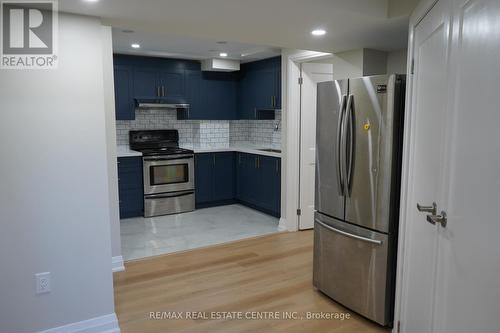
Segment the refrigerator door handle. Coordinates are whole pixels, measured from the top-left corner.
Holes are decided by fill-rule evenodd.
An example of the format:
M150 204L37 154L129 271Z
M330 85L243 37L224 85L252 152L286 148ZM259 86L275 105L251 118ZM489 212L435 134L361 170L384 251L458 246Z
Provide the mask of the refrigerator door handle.
M344 188L343 165L344 165L343 160L343 139L344 137L343 132L344 126L343 126L346 102L347 95L343 95L341 99L339 116L337 132L336 151L337 162L336 165L336 171L339 193L342 197L345 192Z
M346 168L345 177L346 177L344 182L345 186L345 190L346 196L350 196L351 183L352 179L353 158L354 142L354 122L353 118L354 114L353 111L354 99L354 95L349 95L347 102L346 111L346 116L345 127L346 125L345 136L346 136L345 143L346 157L345 162ZM349 151L347 151L347 137L349 137Z
M315 219L316 223L320 224L320 225L329 230L347 237L367 242L378 245L382 245L384 243L380 240L373 239L365 237L364 237L346 232L332 227L325 223L324 223L317 219Z

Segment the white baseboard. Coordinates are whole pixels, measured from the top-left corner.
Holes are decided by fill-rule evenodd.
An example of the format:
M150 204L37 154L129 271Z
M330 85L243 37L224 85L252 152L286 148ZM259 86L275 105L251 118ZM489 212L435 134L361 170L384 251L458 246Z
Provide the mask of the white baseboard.
M286 219L284 218L280 218L278 227L278 231L286 231L288 230L287 223Z
M69 324L47 330L41 331L38 333L120 333L120 329L119 327L117 318L115 313L98 317L87 320Z
M112 257L112 272L118 272L125 271L124 263L123 258L122 256L114 256L116 257Z

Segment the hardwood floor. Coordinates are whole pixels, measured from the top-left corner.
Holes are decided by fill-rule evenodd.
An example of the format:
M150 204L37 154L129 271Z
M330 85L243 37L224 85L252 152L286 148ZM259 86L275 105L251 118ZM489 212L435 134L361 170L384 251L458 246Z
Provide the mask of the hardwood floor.
M116 309L122 333L175 332L303 332L364 333L389 332L384 329L350 312L314 289L312 285L312 257L313 235L312 231L281 233L195 250L150 258L126 263L126 271L114 274ZM351 318L343 320L335 319L310 320L306 319L283 319L284 313L301 317L307 316L307 312L350 313ZM280 319L253 320L246 317L257 315L268 315L276 312ZM242 315L244 319L213 319L213 315L228 316L227 312L233 312L233 316ZM159 312L160 319L150 319L151 312ZM209 317L189 319L187 314ZM180 312L181 319L173 319L174 313ZM172 319L165 319L169 314Z

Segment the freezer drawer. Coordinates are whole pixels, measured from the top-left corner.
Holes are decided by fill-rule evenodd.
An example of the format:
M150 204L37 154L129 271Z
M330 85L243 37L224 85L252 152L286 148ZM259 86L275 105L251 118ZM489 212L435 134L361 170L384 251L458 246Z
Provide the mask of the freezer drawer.
M317 213L315 214L314 241L313 284L318 289L335 300L350 309L382 325L388 325L392 319L392 314L386 298L387 291L388 245L388 236L341 222Z

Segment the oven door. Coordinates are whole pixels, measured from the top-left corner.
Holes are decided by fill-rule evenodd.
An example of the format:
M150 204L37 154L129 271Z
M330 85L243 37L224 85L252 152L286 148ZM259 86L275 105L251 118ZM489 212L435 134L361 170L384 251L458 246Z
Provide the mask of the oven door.
M145 195L178 191L193 190L195 186L194 175L194 155L184 155L182 156L172 156L144 157L143 159L144 191Z

